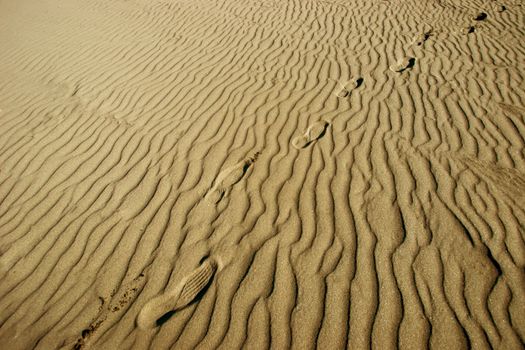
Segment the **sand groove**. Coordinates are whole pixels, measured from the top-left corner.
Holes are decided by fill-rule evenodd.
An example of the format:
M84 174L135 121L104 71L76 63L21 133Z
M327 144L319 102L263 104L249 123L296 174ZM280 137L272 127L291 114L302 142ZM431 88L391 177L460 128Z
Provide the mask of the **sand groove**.
M0 1L0 337L1 349L269 349L392 349L522 349L525 342L525 80L524 6L516 0L502 2L464 1L251 0L15 1Z

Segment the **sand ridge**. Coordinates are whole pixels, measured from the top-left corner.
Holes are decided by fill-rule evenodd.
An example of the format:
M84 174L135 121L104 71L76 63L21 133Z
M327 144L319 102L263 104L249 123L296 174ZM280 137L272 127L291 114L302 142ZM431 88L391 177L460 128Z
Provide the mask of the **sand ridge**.
M525 341L525 42L523 38L525 10L520 0L497 1L225 0L68 0L0 1L0 317L0 348L12 349L347 349L522 349Z

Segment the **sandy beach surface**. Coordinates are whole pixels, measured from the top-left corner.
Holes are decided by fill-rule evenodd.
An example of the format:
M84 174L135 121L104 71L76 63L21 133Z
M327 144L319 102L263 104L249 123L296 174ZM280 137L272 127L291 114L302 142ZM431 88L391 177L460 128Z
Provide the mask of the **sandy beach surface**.
M520 0L79 0L0 0L0 349L363 349L523 349L525 340L525 3Z

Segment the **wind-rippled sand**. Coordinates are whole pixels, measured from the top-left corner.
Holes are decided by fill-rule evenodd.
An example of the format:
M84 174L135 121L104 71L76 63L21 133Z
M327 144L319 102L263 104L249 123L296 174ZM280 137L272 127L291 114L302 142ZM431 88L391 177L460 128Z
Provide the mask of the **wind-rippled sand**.
M0 0L0 349L371 349L522 349L525 341L525 6L522 1L434 0L246 0Z

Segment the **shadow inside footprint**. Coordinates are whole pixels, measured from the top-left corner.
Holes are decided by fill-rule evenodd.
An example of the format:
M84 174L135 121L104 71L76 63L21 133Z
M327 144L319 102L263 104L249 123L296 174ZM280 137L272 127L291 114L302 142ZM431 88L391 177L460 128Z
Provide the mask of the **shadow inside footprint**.
M163 315L158 319L156 321L156 326L158 327L162 325L168 321L175 313L177 311L171 310Z
M357 88L361 86L364 80L363 78L359 77L360 78L355 79L355 88Z

